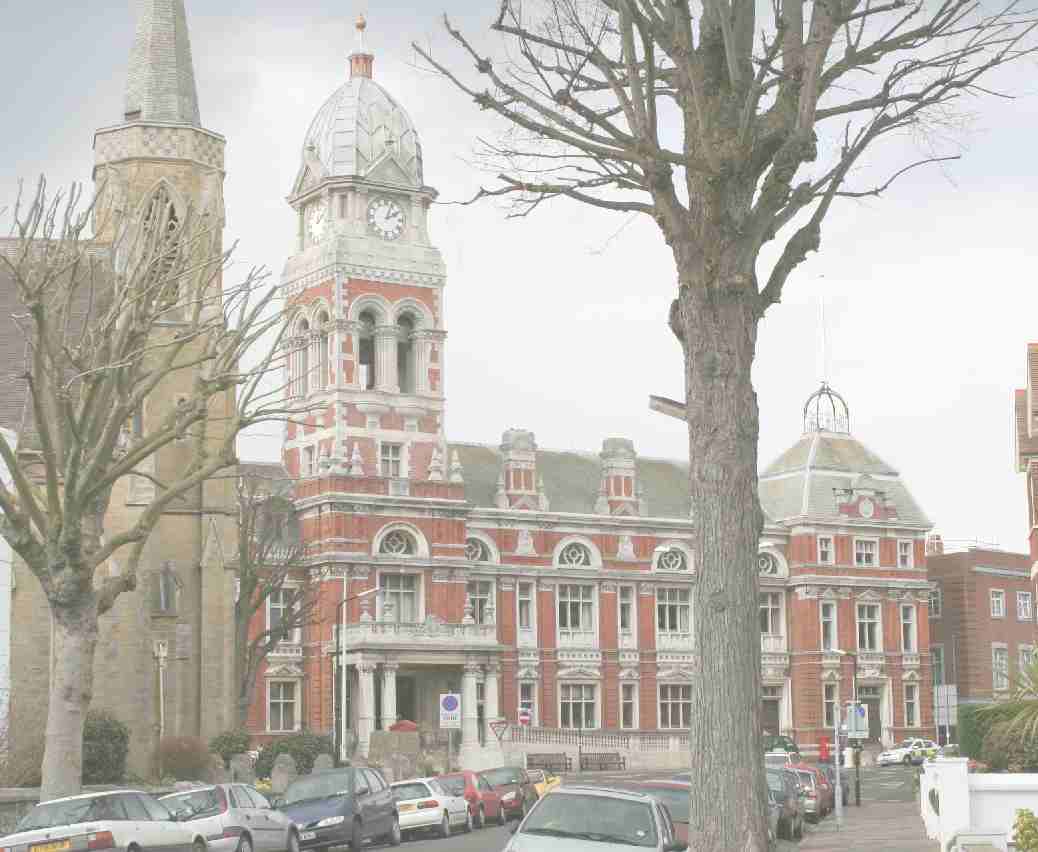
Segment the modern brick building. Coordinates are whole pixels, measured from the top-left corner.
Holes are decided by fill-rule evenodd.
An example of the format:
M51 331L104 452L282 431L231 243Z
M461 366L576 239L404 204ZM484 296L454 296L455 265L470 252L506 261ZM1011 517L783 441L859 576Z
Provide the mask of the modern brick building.
M349 79L322 107L305 136L299 174L288 200L298 215L298 250L287 262L281 282L288 307L289 386L300 411L287 429L282 459L295 488L303 534L322 580L322 619L274 657L259 679L253 727L262 736L305 727L343 732L343 751L367 752L372 732L404 718L435 729L439 693L462 693L462 762L475 767L499 760L489 723L499 717L511 721L505 748L575 747L574 732L592 729L619 749L678 750L694 707L688 686L692 662L690 590L696 574L685 463L639 456L630 440L606 437L599 453L547 451L524 429L508 429L498 444L450 444L445 433L446 320L442 296L447 274L427 224L435 191L426 185L418 133L402 106L373 79L373 56L361 45L351 57ZM768 518L759 554L761 650L765 728L790 733L809 748L830 728L835 708L858 687L877 741L931 731L925 539L930 523L893 469L851 436L845 403L824 385L804 409L803 435L761 477L760 494ZM657 399L657 410L679 415L682 407ZM516 725L521 710L532 725Z
M934 585L930 606L930 648L934 683L938 697L937 717L942 717L942 709L952 711L956 704L985 703L1008 696L1014 677L1030 661L1036 646L1035 592L1030 572L1031 559L1028 555L975 547L956 553L934 552L928 558L929 576ZM940 737L953 742L954 730L940 730ZM943 686L955 686L954 693L945 700ZM938 539L936 551L942 550Z

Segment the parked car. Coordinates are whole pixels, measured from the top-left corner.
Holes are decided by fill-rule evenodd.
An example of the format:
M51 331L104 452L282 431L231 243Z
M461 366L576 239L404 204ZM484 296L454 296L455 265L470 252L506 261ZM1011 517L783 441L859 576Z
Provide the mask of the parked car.
M764 756L765 766L778 767L789 766L800 759L798 754L779 750L781 751L767 752Z
M91 793L57 799L35 805L16 825L14 833L0 839L0 847L11 852L64 852L68 850L125 850L131 847L149 850L161 849L171 852L206 852L206 840L193 825L178 822L164 805L148 794L131 790L117 790L100 793Z
M920 738L909 738L901 742L892 748L881 752L877 759L877 766L885 766L897 764L908 766L914 763L922 763L927 756L931 756L937 752L937 745L933 741Z
M537 801L525 818L513 828L513 835L504 852L558 852L562 849L595 852L631 852L635 849L659 852L686 852L687 843L677 838L674 825L667 809L652 797L639 791L566 784Z
M765 734L762 739L764 753L782 751L794 754L799 760L800 752L798 745L789 737L784 735L775 735Z
M462 796L468 803L475 828L482 828L490 822L495 822L503 826L506 822L505 812L502 806L500 794L492 788L488 781L473 771L464 770L459 772L442 775L436 779L447 792L457 796Z
M556 787L561 783L561 778L557 776L540 769L526 769L525 771L533 784L539 798Z
M163 796L159 800L180 821L190 826L204 838L211 852L281 852L299 852L299 838L294 823L282 813L271 808L269 801L255 789L241 784L221 784L194 788Z
M502 808L506 818L522 819L530 808L538 799L538 794L525 770L518 767L500 767L479 773L500 796Z
M364 842L371 839L387 842L394 846L399 845L401 838L400 824L394 795L381 773L374 769L351 767L320 772L299 778L288 787L279 808L296 825L301 849L322 849L346 845L353 852L360 849Z
M767 767L765 772L768 786L778 800L781 808L776 833L779 838L790 839L800 839L803 835L804 812L800 784L795 772L782 768Z
M844 806L849 805L851 786L853 782L849 770L841 765L840 772L841 800ZM835 806L835 787L836 781L835 770L831 763L826 763L818 765L834 790L834 808Z
M665 807L674 825L675 836L687 844L690 815L690 783L686 782L659 780L631 781L608 785L610 789L631 790L650 795Z
M402 833L433 829L442 837L449 837L454 829L463 829L467 832L473 829L472 816L464 796L448 792L433 778L420 778L391 785L396 800Z
M805 811L807 818L817 822L834 808L834 790L821 770L814 766L803 763L796 763L791 768L797 775L804 793Z

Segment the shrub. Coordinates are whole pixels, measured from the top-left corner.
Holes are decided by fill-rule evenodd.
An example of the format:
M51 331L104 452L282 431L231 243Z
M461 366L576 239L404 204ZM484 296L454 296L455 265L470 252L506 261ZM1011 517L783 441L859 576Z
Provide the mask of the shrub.
M223 759L225 769L229 769L231 759L234 755L247 752L251 744L251 737L247 730L240 729L223 732L212 739L209 744L209 751L218 755Z
M992 769L1019 772L1034 771L1038 766L1038 739L1010 726L1008 722L1003 721L990 728L986 733L982 751L983 759Z
M198 780L206 775L209 759L209 752L201 738L187 736L173 737L164 737L159 744L159 760L163 776L172 776L176 781Z
M1014 840L1016 852L1038 852L1038 820L1030 809L1021 809L1016 811L1016 818L1014 824Z
M275 759L279 754L287 753L293 756L299 774L306 774L312 771L313 764L317 756L322 753L335 754L334 744L330 737L307 731L302 731L295 734L280 738L266 745L261 749L254 768L257 777L270 778Z
M82 781L86 784L112 784L121 782L124 778L129 747L129 731L126 725L105 711L89 710L85 719L83 737L83 746Z
M42 783L42 766L44 750L44 736L40 735L27 741L19 742L18 746L8 745L0 753L0 787L39 787Z

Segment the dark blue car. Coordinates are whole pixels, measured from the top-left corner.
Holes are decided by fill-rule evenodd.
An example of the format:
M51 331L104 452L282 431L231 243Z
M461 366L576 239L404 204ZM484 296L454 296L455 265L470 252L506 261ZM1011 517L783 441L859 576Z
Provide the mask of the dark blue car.
M351 767L311 774L298 779L290 785L280 803L280 809L297 827L300 846L303 850L326 849L335 846L346 846L353 852L360 849L366 840L377 840L397 847L401 839L399 820L394 794L379 771L367 768Z

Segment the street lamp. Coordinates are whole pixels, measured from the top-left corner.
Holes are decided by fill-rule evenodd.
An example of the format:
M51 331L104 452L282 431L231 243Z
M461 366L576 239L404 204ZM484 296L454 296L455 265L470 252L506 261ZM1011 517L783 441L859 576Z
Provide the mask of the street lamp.
M335 633L336 649L332 654L336 661L336 670L334 682L333 711L333 717L335 725L335 743L336 751L339 761L343 759L345 711L345 645L343 615L345 604L377 594L380 590L376 587L352 596L344 596L337 606L336 617L336 629Z
M834 738L835 746L833 759L834 763L835 791L835 810L838 828L842 829L843 823L842 798L842 777L840 769L841 757L843 753L840 736L842 714L839 705L834 716ZM857 652L829 649L825 653L831 653L841 657L851 657L853 662L852 685L852 702L841 702L852 707L852 712L856 712L857 704L856 682L857 678ZM860 766L860 758L855 763L856 775L855 784L856 806L861 806Z

